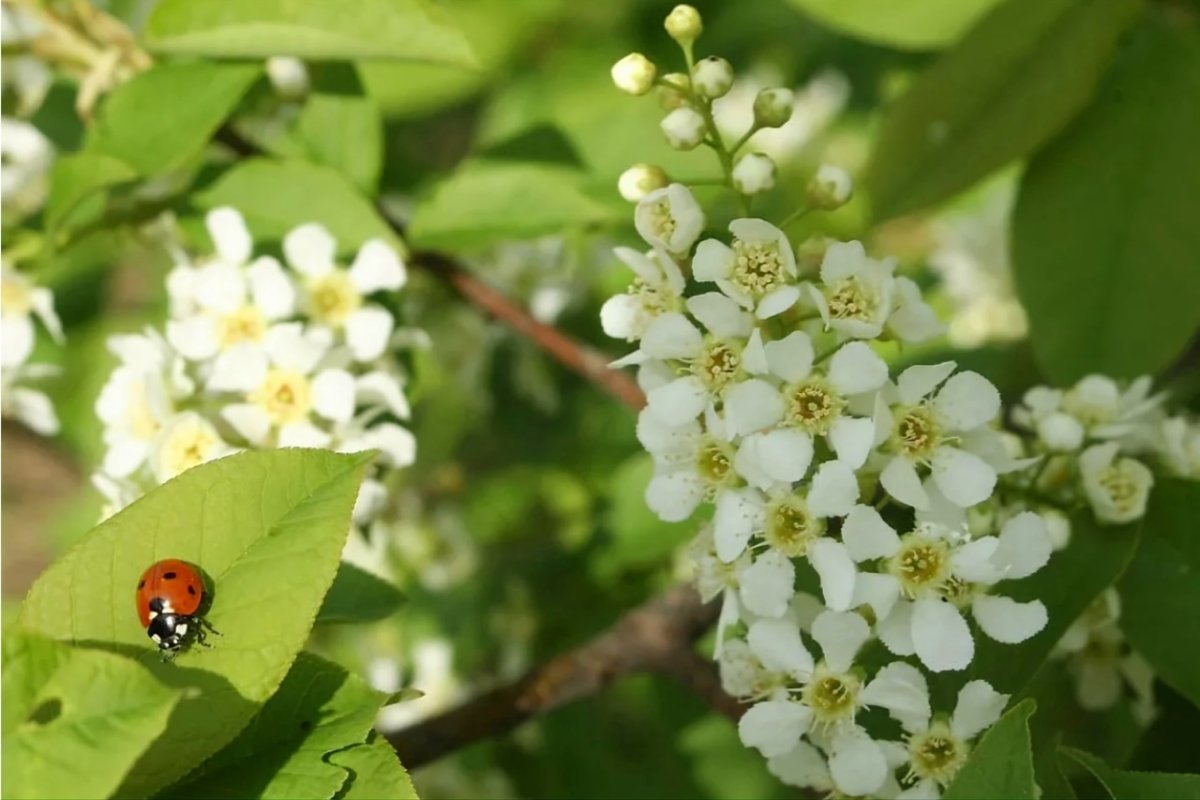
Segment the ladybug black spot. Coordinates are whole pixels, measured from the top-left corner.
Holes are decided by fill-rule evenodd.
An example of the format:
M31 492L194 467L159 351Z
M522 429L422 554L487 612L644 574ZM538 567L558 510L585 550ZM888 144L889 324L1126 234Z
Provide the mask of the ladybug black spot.
M187 593L190 595L195 595L196 593L195 587L192 585L188 585L187 588Z
M165 572L162 577L166 580L171 580L177 577L177 573L173 571Z
M140 580L137 586L137 589L140 590L145 587L145 582L144 580Z

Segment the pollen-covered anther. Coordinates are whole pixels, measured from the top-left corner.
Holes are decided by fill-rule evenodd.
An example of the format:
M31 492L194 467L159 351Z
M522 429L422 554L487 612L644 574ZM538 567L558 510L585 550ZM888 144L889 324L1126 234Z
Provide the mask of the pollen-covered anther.
M949 577L949 552L945 542L918 536L909 536L899 551L889 560L889 570L901 583L902 589L907 596L913 597L928 589L940 589Z
M916 459L924 459L929 458L942 440L940 429L931 410L925 406L916 406L899 416L894 429L894 438L900 450L907 455Z
M742 357L739 349L727 342L718 340L710 342L701 354L691 365L692 372L704 381L713 391L718 392L724 388L737 377L742 363Z
M801 557L806 553L810 544L824 533L824 524L821 519L813 517L808 511L802 499L793 496L785 498L769 509L764 535L768 543L775 549L792 558Z
M713 489L727 485L733 482L737 476L733 469L733 455L728 444L709 437L698 450L696 463L697 471L704 481Z
M942 785L948 784L956 775L966 761L969 751L969 746L953 734L945 722L935 722L928 730L913 736L908 743L910 759L910 777L927 780L932 780Z
M853 718L859 706L858 698L861 688L861 681L853 675L845 673L835 673L823 664L818 666L812 679L805 687L802 694L802 700L814 713L814 726L829 726Z
M788 421L794 426L815 434L825 433L842 412L846 401L821 379L812 379L788 388L786 395L786 410Z
M734 283L738 289L752 296L760 296L766 294L786 280L785 265L777 246L770 244L752 243L736 240L733 246L735 261L732 277Z
M874 317L879 301L875 292L857 278L851 277L832 284L827 293L827 302L830 316L834 319L845 320L869 320Z

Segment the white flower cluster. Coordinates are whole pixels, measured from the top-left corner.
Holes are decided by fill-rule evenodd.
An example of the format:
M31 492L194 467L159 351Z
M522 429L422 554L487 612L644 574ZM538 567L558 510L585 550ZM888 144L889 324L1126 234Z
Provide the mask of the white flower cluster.
M415 442L410 432L393 420L409 417L403 375L387 353L398 334L392 313L370 298L378 292L398 290L406 282L406 268L393 249L379 239L364 243L348 269L338 264L336 241L318 224L305 224L289 232L282 243L286 266L270 255L254 256L254 242L241 215L231 207L211 210L206 221L216 253L194 263L181 254L167 281L171 313L164 330L110 337L109 348L120 361L95 402L107 451L95 482L110 502L109 514L150 488L193 466L241 448L314 447L349 452L378 448L383 467L402 468L415 460ZM379 512L387 493L376 475L365 480L355 510L355 522L365 525Z
M35 318L57 343L63 341L62 327L53 307L53 296L49 289L35 285L28 277L5 264L0 270L0 399L4 416L16 419L42 435L53 435L59 431L59 422L51 401L43 392L31 387L27 383L56 374L58 369L50 364L28 363L34 349L37 335Z
M1183 457L1178 466L1186 466L1188 424L1181 418L1166 422L1160 408L1164 396L1150 394L1151 378L1141 377L1123 389L1114 379L1099 375L1089 375L1065 391L1042 386L1031 388L1013 414L1014 423L1031 434L1033 452L1045 455L1034 480L1034 489L1065 506L1085 498L1100 523L1123 524L1143 517L1154 477L1149 467L1135 456L1161 449L1169 463L1174 455ZM1200 450L1200 443L1191 445L1194 458Z
M1081 707L1090 711L1101 711L1114 707L1122 697L1127 684L1133 695L1132 712L1141 725L1149 725L1157 713L1153 688L1155 675L1151 666L1139 653L1132 651L1119 627L1120 599L1116 589L1109 588L1070 626L1056 647L1055 656L1066 660L1068 669L1075 679L1076 699Z
M933 672L966 669L974 655L974 628L1002 643L1022 642L1045 627L1047 613L1040 601L1018 602L995 592L1002 582L1028 577L1047 563L1053 548L1044 518L1015 507L969 516L968 511L991 499L999 476L1029 465L1013 457L997 428L1000 394L987 380L950 362L908 368L894 378L873 344L880 341L921 342L943 331L914 282L895 274L895 262L870 258L859 242L829 244L814 275L802 272L784 232L760 219L733 220L728 241L701 238L704 214L686 187L675 184L648 194L638 205L634 221L650 251L617 250L637 276L629 291L606 302L600 315L607 334L638 344L619 364L635 364L648 401L636 431L657 467L645 494L648 505L664 520L682 521L710 502L714 513L690 552L703 597L725 597L718 646L726 689L753 704L740 723L741 738L769 758L772 770L786 782L853 795L886 795L901 766L913 784L903 796L935 796L963 763L972 738L997 718L1007 699L980 680L966 684L950 721L933 715L923 673L907 657ZM856 718L867 707L886 708L908 732L907 745L872 739ZM898 659L871 675L855 657L874 640ZM822 596L820 614L807 609L811 598L796 589L799 568L815 570Z

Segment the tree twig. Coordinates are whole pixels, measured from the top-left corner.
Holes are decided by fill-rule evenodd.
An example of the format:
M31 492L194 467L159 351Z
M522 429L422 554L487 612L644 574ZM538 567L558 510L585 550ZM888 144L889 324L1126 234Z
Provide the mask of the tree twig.
M716 604L704 604L691 586L679 585L622 615L609 629L581 645L538 666L518 681L482 694L456 708L387 736L407 769L426 764L477 741L504 734L525 721L547 713L582 698L600 692L619 679L639 674L658 674L673 677L700 695L712 708L734 720L740 716L743 706L722 691L713 663L693 651L694 641L715 622L719 610Z

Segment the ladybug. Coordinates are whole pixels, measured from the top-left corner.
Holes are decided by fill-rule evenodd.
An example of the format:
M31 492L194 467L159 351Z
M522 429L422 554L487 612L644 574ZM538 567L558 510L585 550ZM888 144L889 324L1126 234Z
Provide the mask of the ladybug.
M172 657L192 638L206 647L206 629L218 634L199 613L206 598L202 576L196 568L186 562L175 559L166 559L153 564L142 575L137 586L136 602L139 619L147 634L158 646L166 657Z

